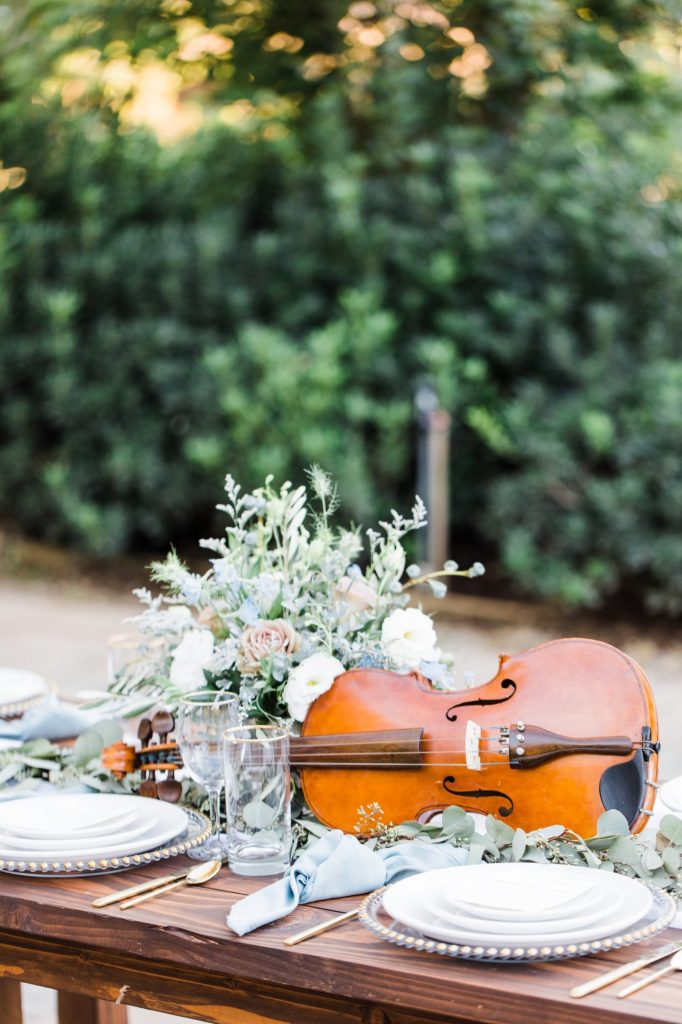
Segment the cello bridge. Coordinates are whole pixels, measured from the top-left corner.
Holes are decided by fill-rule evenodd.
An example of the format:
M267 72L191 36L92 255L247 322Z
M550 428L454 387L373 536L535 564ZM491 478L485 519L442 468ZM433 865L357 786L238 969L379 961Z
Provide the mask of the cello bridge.
M508 726L502 726L490 727L484 734L481 726L472 720L468 720L465 732L465 750L466 766L469 770L480 771L482 767L481 758L482 751L487 754L496 753L503 755L509 755L510 732Z

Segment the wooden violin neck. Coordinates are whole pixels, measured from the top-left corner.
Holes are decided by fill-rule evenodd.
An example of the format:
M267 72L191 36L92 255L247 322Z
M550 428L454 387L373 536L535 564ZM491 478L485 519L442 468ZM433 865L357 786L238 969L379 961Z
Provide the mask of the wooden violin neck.
M369 759L374 767L388 765L408 768L419 767L422 763L421 743L423 730L419 728L354 733L345 733L314 736L292 737L290 741L290 762L293 767L364 767Z

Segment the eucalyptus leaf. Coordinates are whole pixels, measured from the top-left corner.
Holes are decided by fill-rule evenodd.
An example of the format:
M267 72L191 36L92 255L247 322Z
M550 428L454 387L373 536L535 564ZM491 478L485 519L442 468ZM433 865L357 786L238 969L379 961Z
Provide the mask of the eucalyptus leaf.
M470 846L467 859L467 864L469 865L481 863L483 859L484 849L483 844L473 843Z
M120 724L113 720L105 720L96 724L93 728L96 733L101 737L102 747L106 747L121 741L123 733Z
M31 767L45 771L52 771L58 768L58 762L54 761L35 757L23 756L18 756L18 761L25 766Z
M101 778L94 774L90 773L84 773L79 776L79 781L84 785L101 793L130 793L129 789L113 777Z
M528 847L524 853L522 859L525 862L539 863L544 864L548 862L544 852L536 848Z
M529 839L539 836L547 840L556 839L565 834L565 826L556 824L548 826L535 830L529 834Z
M93 729L89 729L80 735L75 742L73 749L73 762L75 766L79 768L84 767L94 758L98 757L101 752L103 746L101 737L97 731Z
M653 872L663 865L664 861L660 854L657 853L655 849L648 847L644 849L642 856L642 863L646 870Z
M611 835L622 836L626 836L630 834L628 821L620 811L612 809L605 812L599 817L597 827L597 836L607 836Z
M515 831L512 827L489 814L486 818L486 831L500 849L511 844L515 835Z
M609 858L612 862L624 864L635 869L641 867L641 858L636 846L628 835L620 837L615 841L609 849Z
M406 838L412 838L419 835L421 830L419 824L415 822L405 822L398 826L398 831L401 837Z
M556 844L560 853L567 863L578 866L582 866L582 859L575 849L569 842L560 841Z
M517 828L514 834L511 846L512 858L515 861L520 861L526 851L527 843L525 832L521 829Z
M24 754L35 757L51 757L56 758L59 756L57 750L51 742L46 739L41 738L29 741L13 751L13 753Z
M593 837L585 841L588 848L596 852L603 852L608 850L616 841L620 836L613 834L610 835Z
M275 817L275 813L273 808L267 804L261 801L252 801L244 806L242 810L242 814L244 821L249 828L261 830L266 829L271 825Z
M669 839L675 846L682 846L682 820L673 814L668 814L663 816L659 824L659 830L665 838Z
M669 847L664 849L661 855L662 862L665 869L671 875L676 874L680 869L680 854L676 849Z
M446 836L462 838L469 838L476 832L474 819L459 807L452 806L447 808L443 813L442 818L442 829Z

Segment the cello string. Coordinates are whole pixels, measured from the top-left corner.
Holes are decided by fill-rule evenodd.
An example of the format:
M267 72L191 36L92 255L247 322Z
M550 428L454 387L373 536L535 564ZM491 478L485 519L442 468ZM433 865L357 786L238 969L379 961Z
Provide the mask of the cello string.
M365 742L361 741L342 743L335 742L330 744L324 743L325 737L316 738L316 742L302 744L298 743L299 737L291 737L292 745L303 754L307 752L313 754L317 752L314 748L319 746L325 750L334 750L343 751L348 747L362 747L362 753L372 747L383 748L388 752L401 752L408 753L415 750L441 751L448 753L465 753L465 749L459 748L454 749L448 745L448 738L444 737L423 738L414 744L409 744L402 747L389 745L390 741ZM481 737L479 742L503 743L507 746L507 741L503 741L497 737ZM442 747L437 745L442 738L446 745ZM349 753L360 752L350 749Z
M304 762L293 759L290 764L294 768L310 768L314 767L335 768L410 768L443 767L447 768L458 767L467 768L466 763L449 761L445 762L398 762L394 761L380 762L373 761L348 763L343 761L339 762ZM481 767L508 766L508 762L504 760L490 762L481 762ZM475 771L479 769L469 769Z

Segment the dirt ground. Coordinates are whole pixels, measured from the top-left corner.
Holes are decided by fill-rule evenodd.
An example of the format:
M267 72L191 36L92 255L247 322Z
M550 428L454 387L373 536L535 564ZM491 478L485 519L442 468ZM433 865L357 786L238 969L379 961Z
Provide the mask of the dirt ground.
M662 745L661 772L663 779L682 773L682 707L680 679L682 660L682 636L652 626L557 618L537 606L504 601L454 597L433 606L441 647L455 655L461 672L470 671L476 683L485 682L495 674L499 653L518 653L544 641L563 635L588 635L615 644L638 661L651 682L660 713ZM122 621L138 611L134 596L88 582L42 582L0 577L0 661L2 665L35 670L54 680L62 693L73 694L84 688L102 688L106 681L106 647L108 637L127 628ZM24 1024L46 1024L55 1019L55 993L27 986L24 990ZM133 1008L129 1012L130 1024L160 1024L180 1020Z

